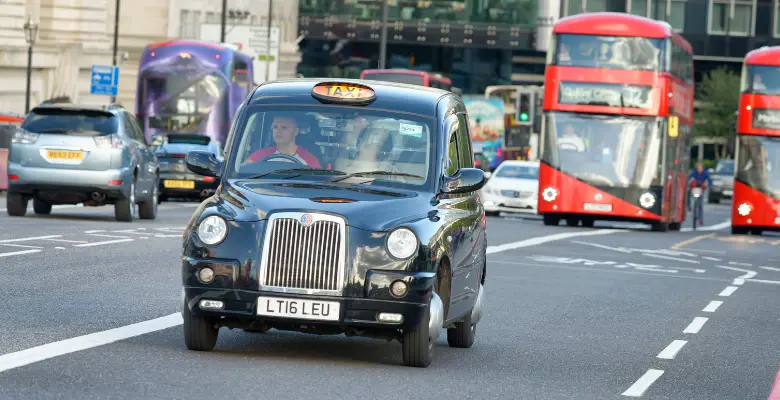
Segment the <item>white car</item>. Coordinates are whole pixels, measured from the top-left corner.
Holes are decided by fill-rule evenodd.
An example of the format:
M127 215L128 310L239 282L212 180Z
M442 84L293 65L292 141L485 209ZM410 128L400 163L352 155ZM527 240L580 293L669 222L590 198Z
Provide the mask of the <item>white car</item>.
M492 173L488 182L481 191L486 214L491 215L498 215L500 211L509 212L525 212L536 213L538 198L538 185L539 161L528 161L508 160L501 163L497 169Z

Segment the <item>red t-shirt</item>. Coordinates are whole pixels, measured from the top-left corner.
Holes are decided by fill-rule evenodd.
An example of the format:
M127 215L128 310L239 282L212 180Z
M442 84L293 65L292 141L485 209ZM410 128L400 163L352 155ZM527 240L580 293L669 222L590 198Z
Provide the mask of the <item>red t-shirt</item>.
M311 153L302 147L297 145L296 155L292 156L307 165L317 168L321 168L321 165L316 157ZM278 150L276 146L271 146L271 147L260 149L251 154L248 158L251 162L256 162L262 159L275 154L281 154Z

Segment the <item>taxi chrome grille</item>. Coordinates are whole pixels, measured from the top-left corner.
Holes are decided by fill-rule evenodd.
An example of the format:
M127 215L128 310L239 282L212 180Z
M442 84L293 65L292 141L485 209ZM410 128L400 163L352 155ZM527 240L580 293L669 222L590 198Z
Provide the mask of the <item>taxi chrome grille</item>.
M341 218L324 214L293 212L295 213L278 213L271 216L267 225L262 253L260 284L260 290L292 293L338 295L342 294L345 269L345 250L346 222Z

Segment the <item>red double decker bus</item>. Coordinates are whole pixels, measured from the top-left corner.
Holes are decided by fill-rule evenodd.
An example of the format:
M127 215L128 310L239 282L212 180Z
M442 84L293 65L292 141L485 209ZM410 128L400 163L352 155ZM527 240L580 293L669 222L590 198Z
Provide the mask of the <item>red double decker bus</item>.
M630 221L650 224L654 231L679 230L685 217L686 179L689 167L689 141L693 117L694 85L692 47L665 22L621 13L587 13L560 19L554 27L546 68L543 103L544 118L540 144L540 162L538 211L547 225L558 225L562 219L570 226L592 226L595 220Z
M762 48L749 52L745 58L742 72L740 102L738 112L734 189L732 206L731 229L733 234L760 234L764 231L780 231L780 46Z

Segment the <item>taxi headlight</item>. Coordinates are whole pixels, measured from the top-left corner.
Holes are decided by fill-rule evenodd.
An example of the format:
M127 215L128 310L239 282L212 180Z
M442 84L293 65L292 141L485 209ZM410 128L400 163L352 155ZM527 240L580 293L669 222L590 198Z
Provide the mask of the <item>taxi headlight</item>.
M197 232L199 239L204 243L208 245L214 245L223 241L227 234L227 224L225 220L218 216L210 216L201 221L198 227Z
M417 237L413 231L407 228L398 228L391 232L388 237L386 245L388 253L395 258L400 259L406 259L412 256L416 253L418 246L418 241Z

